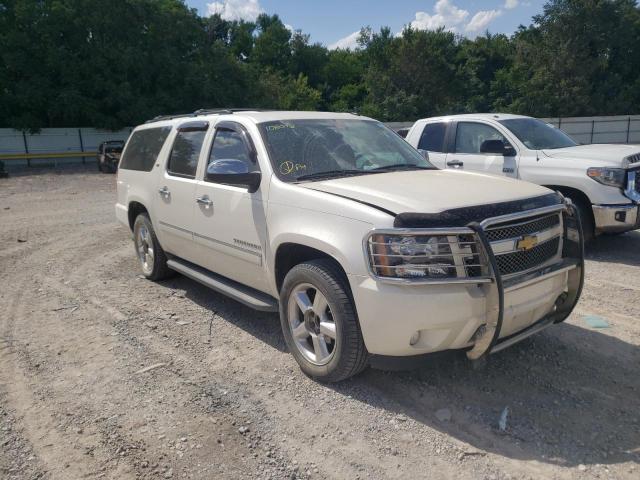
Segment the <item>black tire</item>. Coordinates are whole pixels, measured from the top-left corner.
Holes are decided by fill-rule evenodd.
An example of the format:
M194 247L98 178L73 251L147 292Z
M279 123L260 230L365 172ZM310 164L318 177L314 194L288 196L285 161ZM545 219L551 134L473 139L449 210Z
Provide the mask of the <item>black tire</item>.
M156 281L162 280L171 277L176 273L167 266L167 257L164 251L160 245L155 234L152 224L146 212L138 215L134 223L133 231L135 252L141 267L142 273L145 277L151 280ZM141 244L141 232L144 228L148 233L148 240L150 240L153 249L152 256L152 261L144 262L141 256L140 250Z
M290 351L304 373L322 382L337 382L358 374L368 366L368 354L363 339L357 316L346 278L334 261L326 259L319 259L306 262L293 267L285 277L280 294L280 318L284 337ZM335 325L335 338L332 344L332 355L328 363L321 365L314 364L305 357L294 339L289 320L289 299L295 288L308 284L322 293L327 300L332 321Z
M591 204L580 198L571 198L572 201L577 209L582 227L584 239L584 243L586 244L592 241L595 237L595 227Z

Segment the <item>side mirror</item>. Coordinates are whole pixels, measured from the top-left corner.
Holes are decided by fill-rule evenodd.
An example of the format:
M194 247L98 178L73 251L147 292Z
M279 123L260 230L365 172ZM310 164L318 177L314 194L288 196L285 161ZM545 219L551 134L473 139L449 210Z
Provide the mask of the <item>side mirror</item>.
M510 156L515 156L516 152L514 148L510 144L506 143L506 144L501 140L486 140L482 142L480 148L480 152L483 153L499 155Z
M219 159L212 162L208 165L205 179L211 182L237 186L244 186L248 188L249 193L253 193L258 190L261 180L261 173L258 171L249 171L248 165L243 161L235 159Z
M505 157L512 157L517 155L517 153L515 149L511 144L507 143L504 147L503 154Z
M429 161L429 154L427 150L419 149L418 150L427 161Z

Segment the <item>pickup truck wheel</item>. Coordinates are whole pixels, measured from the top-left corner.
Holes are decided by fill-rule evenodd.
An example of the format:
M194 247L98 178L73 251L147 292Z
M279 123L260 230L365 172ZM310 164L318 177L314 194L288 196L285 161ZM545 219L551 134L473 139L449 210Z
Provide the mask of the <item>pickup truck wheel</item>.
M587 203L581 199L571 199L575 206L578 211L583 232L584 242L585 244L590 242L594 239L595 235L595 227L594 223L592 210L591 205Z
M355 375L365 369L368 363L368 357L353 304L343 275L333 262L328 260L315 260L300 264L291 269L285 278L280 295L280 317L285 340L292 354L300 366L304 373L321 381L336 382Z
M133 230L135 250L144 276L155 281L161 280L169 277L173 275L173 271L168 268L166 255L159 243L156 236L151 222L147 214L144 213L137 216L135 221Z

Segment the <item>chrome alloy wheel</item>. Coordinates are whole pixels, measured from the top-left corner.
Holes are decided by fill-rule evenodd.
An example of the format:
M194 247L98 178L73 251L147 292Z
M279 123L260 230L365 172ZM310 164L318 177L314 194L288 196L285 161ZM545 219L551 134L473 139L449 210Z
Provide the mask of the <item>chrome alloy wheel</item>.
M150 233L147 227L143 223L138 229L135 236L135 245L139 260L144 274L149 275L152 273L154 265L154 258L153 241Z
M336 343L336 325L326 297L315 287L307 282L295 287L291 292L288 303L288 323L295 344L298 349L308 361L316 365L325 365L334 357Z

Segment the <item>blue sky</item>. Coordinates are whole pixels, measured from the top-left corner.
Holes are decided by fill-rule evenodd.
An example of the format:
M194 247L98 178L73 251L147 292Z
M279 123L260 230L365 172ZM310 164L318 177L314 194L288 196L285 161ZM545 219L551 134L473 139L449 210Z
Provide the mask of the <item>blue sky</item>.
M382 26L389 26L393 32L400 32L404 24L411 24L417 28L434 28L441 26L467 36L472 37L487 30L493 33L513 33L520 24L528 25L533 15L540 13L546 0L339 0L186 0L189 5L197 9L202 16L218 11L224 18L253 20L259 12L277 13L285 24L311 35L312 41L319 42L331 47L349 47L354 45L356 34L361 27L369 25L377 30Z

